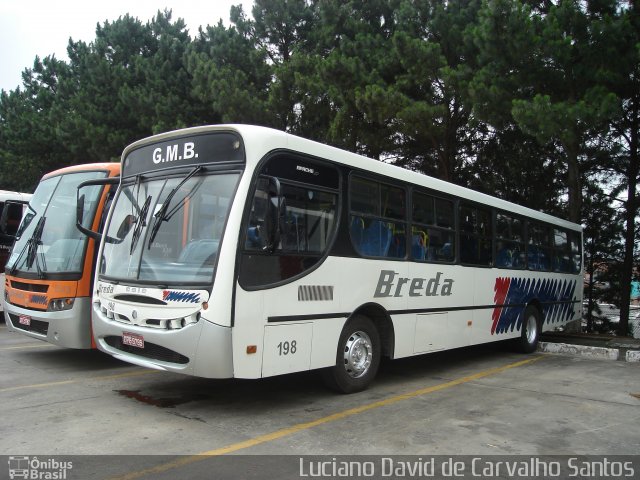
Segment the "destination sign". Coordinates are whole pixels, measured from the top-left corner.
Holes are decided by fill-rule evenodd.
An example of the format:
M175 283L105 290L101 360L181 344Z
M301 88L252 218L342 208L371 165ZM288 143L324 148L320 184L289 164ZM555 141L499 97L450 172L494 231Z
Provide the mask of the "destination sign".
M241 138L236 134L228 132L215 132L204 134L178 137L142 146L130 152L124 160L122 176L127 177L171 167L228 162L236 163L245 161L244 149Z

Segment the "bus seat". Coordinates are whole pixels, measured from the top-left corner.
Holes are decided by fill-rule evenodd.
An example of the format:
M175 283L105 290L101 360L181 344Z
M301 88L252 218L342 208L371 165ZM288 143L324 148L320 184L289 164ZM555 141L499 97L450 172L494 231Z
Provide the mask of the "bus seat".
M440 257L444 260L449 261L453 260L454 253L453 250L453 246L450 242L446 242L442 247L440 250Z
M550 264L548 256L543 252L540 252L538 259L539 263L539 270L549 270Z
M177 262L183 263L203 265L211 262L215 258L215 254L218 250L219 242L218 240L204 239L189 242L182 251Z
M516 247L513 251L512 254L512 267L515 268L519 269L524 268L524 257L520 249Z
M392 232L388 225L379 220L373 220L364 232L363 242L361 246L361 253L365 255L386 257L388 253L392 237Z
M392 240L390 246L387 256L395 258L404 258L406 251L406 237L404 233L394 233L392 236Z
M245 248L252 249L260 249L264 246L262 238L260 232L260 227L257 226L253 227L249 227L247 231L247 237L246 241Z
M427 235L422 232L412 235L412 258L419 260L425 260L426 256L427 247L426 247L424 238Z
M513 267L513 251L508 248L502 248L497 252L496 265L498 267Z
M527 252L528 264L530 269L540 271L549 269L549 259L545 251L535 246L529 245Z
M358 252L362 252L362 246L364 242L364 220L360 217L354 216L351 220L350 230L352 241Z

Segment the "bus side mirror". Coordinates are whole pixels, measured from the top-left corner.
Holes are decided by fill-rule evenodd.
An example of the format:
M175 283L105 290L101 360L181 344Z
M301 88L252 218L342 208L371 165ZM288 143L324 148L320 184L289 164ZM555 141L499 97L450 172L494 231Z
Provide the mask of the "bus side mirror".
M119 177L111 177L102 179L85 181L79 184L77 188L76 219L76 227L84 234L96 241L100 241L102 237L102 233L94 231L84 226L85 200L85 195L80 193L83 188L90 186L96 186L117 185L119 182Z
M135 223L136 219L134 215L128 214L123 220L118 229L116 236L119 242L123 241Z
M0 216L0 234L10 239L16 240L18 234L19 228L25 207L26 203L9 200L5 202L4 207Z

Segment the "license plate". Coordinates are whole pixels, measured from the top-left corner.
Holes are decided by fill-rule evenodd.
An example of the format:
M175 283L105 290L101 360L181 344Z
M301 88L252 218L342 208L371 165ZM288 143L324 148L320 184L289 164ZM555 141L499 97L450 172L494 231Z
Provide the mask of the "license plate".
M30 326L31 321L31 317L26 315L20 315L19 318L19 324L27 326Z
M123 332L122 337L122 341L123 345L127 345L138 348L143 349L144 347L144 339L142 335L140 335L128 332Z

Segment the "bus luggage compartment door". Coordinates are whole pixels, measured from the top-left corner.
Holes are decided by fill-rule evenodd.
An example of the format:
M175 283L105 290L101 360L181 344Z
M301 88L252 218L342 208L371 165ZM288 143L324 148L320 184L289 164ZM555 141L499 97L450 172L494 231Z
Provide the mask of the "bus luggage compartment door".
M448 347L453 343L449 337L451 336L448 313L444 313L422 314L416 315L415 333L414 340L414 353L424 353L434 351L442 350Z
M265 377L293 372L309 370L310 366L312 335L313 327L312 323L299 323L284 325L269 325L265 327L263 354L262 376Z

